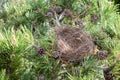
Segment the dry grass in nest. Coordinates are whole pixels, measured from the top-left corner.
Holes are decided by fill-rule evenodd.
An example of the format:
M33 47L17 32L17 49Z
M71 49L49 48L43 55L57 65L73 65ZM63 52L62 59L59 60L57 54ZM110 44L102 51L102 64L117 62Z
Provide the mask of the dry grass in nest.
M61 60L71 62L71 61L73 62L77 62L83 59L88 53L92 54L94 50L94 44L90 36L82 29L74 27L57 27L59 28L55 28L55 32L57 41L57 50L59 53L59 57Z

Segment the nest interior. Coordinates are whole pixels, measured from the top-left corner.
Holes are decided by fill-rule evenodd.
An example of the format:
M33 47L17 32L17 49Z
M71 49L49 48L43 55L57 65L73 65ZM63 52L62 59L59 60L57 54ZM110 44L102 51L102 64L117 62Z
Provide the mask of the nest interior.
M77 62L83 59L88 53L92 54L94 50L94 44L91 38L84 30L77 27L57 27L56 29L55 27L55 32L57 43L57 50L59 53L59 58L64 61Z

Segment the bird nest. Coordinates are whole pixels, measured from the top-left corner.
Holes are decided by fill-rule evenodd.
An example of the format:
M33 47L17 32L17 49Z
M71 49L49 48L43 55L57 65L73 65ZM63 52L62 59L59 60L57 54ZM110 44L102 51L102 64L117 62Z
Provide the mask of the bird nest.
M64 61L71 62L71 61L73 62L77 62L83 59L88 53L92 54L94 50L94 44L90 36L82 29L74 27L57 27L56 29L55 27L55 32L57 43L57 54L60 59Z

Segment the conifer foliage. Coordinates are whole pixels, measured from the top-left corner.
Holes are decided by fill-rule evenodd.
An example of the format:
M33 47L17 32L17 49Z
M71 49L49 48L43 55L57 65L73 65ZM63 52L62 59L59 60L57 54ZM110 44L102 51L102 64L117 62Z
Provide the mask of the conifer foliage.
M0 80L120 80L120 16L118 10L118 6L113 3L112 0L1 0L0 3ZM82 38L80 37L88 37L83 41L89 41L88 36L89 34L90 41L93 45L88 44L90 48L92 45L92 54L89 49L89 51L85 52L88 46L79 48L83 50L78 50L77 46L74 50L69 51L64 54L63 51L66 47L66 45L63 41L63 45L61 45L60 41L61 40L65 41L70 44L70 47L76 45L86 45L79 42ZM77 29L84 31L87 35L76 34L78 32L73 29ZM62 26L69 30L63 33L61 32ZM84 57L80 58L82 51L86 53ZM71 34L74 34L74 36L79 36L79 39L75 37L74 41ZM56 33L61 33L60 37L56 37ZM77 50L77 54L75 55L75 50ZM64 37L67 34L69 37ZM59 49L58 44L60 44L60 48ZM75 56L75 58L78 61L74 61ZM72 59L73 61L66 61ZM64 38L65 39L61 39L61 37ZM73 43L70 43L70 39L71 41Z

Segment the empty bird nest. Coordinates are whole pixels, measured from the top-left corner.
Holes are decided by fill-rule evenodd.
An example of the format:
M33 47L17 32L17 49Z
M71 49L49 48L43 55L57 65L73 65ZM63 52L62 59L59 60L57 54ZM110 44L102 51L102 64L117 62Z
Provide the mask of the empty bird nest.
M55 32L57 43L57 53L54 55L57 55L59 59L64 60L62 61L73 62L77 62L81 60L88 54L92 54L94 50L94 44L90 36L82 29L75 27L57 27L56 29L55 27Z

